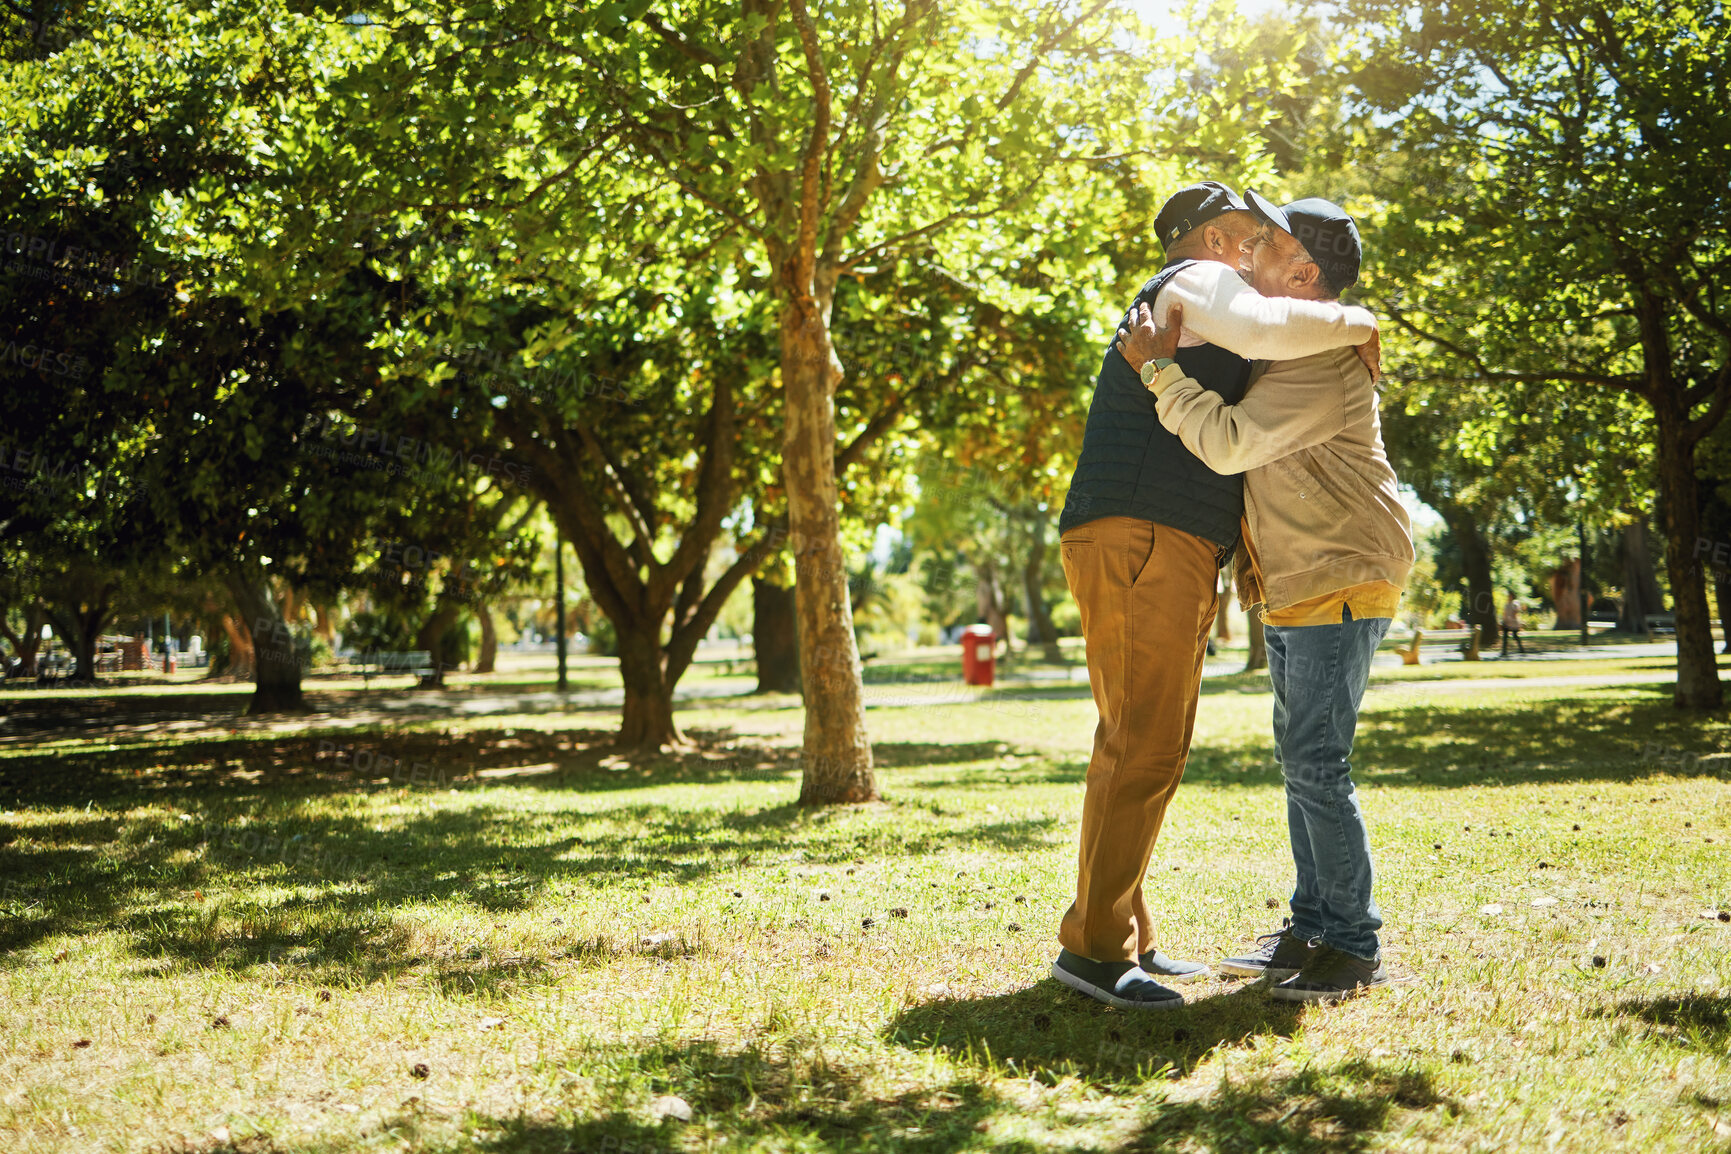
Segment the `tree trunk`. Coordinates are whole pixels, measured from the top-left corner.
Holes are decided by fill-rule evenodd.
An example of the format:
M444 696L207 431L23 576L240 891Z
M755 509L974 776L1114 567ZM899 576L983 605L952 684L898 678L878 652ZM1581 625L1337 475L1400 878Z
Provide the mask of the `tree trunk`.
M1232 636L1229 615L1232 591L1230 582L1223 580L1219 582L1223 587L1219 591L1217 612L1215 624L1215 635L1221 642L1231 642Z
M1686 416L1677 411L1678 401L1655 403L1659 486L1663 499L1666 539L1666 561L1671 584L1678 650L1678 678L1673 700L1679 709L1711 710L1719 708L1724 698L1716 666L1703 570L1696 555L1696 544L1700 536L1700 506L1692 443L1686 438Z
M753 594L753 642L758 678L756 693L799 693L801 688L795 588L781 586L770 579L754 576L752 580Z
M1267 668L1265 628L1258 610L1253 609L1247 619L1247 627L1249 646L1247 662L1243 672L1251 672Z
M1579 630L1582 624L1580 589L1581 575L1581 562L1578 558L1570 561L1553 573L1551 580L1552 598L1556 608L1556 618L1554 629L1559 631Z
M1247 663L1243 671L1247 673L1267 668L1267 662L1264 626L1257 606L1252 605L1247 612L1247 624L1249 647ZM1235 582L1241 591L1243 587L1243 579L1235 568ZM1243 563L1244 554L1241 548L1239 555L1240 563Z
M73 652L74 664L73 681L94 684L97 676L98 648L105 615L87 611L78 615L75 628L65 640Z
M327 606L320 604L315 606L315 634L334 650L336 645L336 636L334 628Z
M238 678L252 679L255 671L255 661L254 648L249 631L243 628L238 618L233 613L221 612L220 621L229 642L227 666L223 673Z
M992 628L996 639L1004 644L1006 659L1009 652L1009 629L1001 584L995 563L976 564L976 589L977 611L980 618Z
M835 460L836 432L833 393L841 375L828 328L829 297L813 298L806 286L793 286L800 295L784 301L780 321L781 370L785 399L783 468L796 570L796 603L805 713L801 805L822 805L876 800L870 744L865 725L862 682L840 535Z
M479 656L474 670L478 674L490 674L495 672L497 649L497 634L490 608L485 602L478 602L476 606L481 635Z
M103 628L108 624L111 616L107 589L93 601L72 601L62 604L52 604L47 608L48 619L56 633L71 651L74 659L73 681L94 684L97 674L97 652Z
M1035 507L1030 516L1031 529L1029 551L1023 570L1024 595L1026 600L1030 642L1041 644L1044 659L1051 662L1063 662L1063 654L1058 642L1058 633L1043 594L1045 562L1047 553L1046 530L1046 516Z
M421 680L421 688L444 688L446 670L455 668L456 664L445 640L446 636L459 622L463 605L456 599L441 596L431 615L416 635L416 649L428 651L432 665L432 673Z
M24 632L16 634L1 621L0 628L20 662L19 676L34 678L37 673L37 663L42 637L42 626L48 623L48 615L41 602L33 600L22 609Z
M1663 612L1663 603L1649 550L1647 525L1644 515L1626 526L1622 534L1621 546L1623 555L1624 595L1617 627L1621 632L1648 633L1648 616Z
M242 625L251 639L254 662L255 691L246 711L248 715L307 711L301 687L301 668L294 637L279 612L267 580L260 574L235 573L228 582Z
M1495 646L1500 638L1500 624L1497 601L1491 571L1490 549L1472 513L1462 505L1446 502L1437 510L1443 517L1461 552L1463 569L1468 585L1468 604L1462 605L1463 617L1469 625L1478 628L1481 647Z
M666 678L658 624L653 632L632 630L628 631L616 622L620 673L624 684L623 719L617 742L622 747L648 752L682 745L685 741L674 720L672 697L673 687Z

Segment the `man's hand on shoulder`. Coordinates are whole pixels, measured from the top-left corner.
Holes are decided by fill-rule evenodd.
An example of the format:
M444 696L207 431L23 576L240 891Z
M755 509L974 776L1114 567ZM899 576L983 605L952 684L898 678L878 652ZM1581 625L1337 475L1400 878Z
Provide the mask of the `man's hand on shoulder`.
M1181 333L1184 309L1178 304L1171 305L1167 311L1165 328L1156 326L1152 310L1147 302L1140 302L1129 317L1131 327L1118 329L1116 348L1134 370L1140 374L1145 384L1149 384L1151 375L1144 367L1158 360L1171 360L1175 357Z
M1379 383L1382 376L1380 330L1374 330L1370 339L1354 347L1356 352L1371 374L1373 385Z

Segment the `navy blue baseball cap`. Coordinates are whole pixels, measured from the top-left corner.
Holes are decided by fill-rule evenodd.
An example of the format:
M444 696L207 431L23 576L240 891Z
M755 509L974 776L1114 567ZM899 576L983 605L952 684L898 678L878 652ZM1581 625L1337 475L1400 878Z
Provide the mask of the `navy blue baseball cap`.
M1246 190L1245 199L1251 211L1264 221L1288 232L1301 244L1326 275L1329 283L1339 293L1357 282L1362 258L1360 235L1352 218L1338 205L1320 198L1306 198L1278 208L1254 191Z
M1249 210L1247 204L1233 190L1218 182L1208 181L1186 187L1169 198L1155 219L1155 229L1164 249L1168 249L1185 234L1228 212Z

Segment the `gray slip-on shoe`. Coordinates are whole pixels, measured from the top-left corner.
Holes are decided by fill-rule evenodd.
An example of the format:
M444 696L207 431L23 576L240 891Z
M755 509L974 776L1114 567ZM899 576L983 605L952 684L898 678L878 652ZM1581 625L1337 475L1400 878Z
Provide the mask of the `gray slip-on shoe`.
M1176 1009L1184 1005L1183 995L1159 984L1134 962L1097 962L1062 949L1051 969L1052 976L1062 983L1096 1000L1119 1009L1134 1010Z

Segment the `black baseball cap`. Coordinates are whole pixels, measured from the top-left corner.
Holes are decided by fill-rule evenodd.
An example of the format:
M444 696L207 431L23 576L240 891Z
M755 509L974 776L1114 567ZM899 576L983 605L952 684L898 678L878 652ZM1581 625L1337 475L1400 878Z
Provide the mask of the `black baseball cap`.
M1320 198L1306 198L1278 208L1254 191L1246 190L1245 199L1251 211L1264 221L1288 232L1301 244L1327 276L1329 283L1338 293L1357 282L1362 256L1360 235L1352 218L1336 204Z
M1246 204L1231 188L1214 181L1206 181L1182 189L1169 198L1155 219L1155 229L1164 249L1168 249L1185 234L1228 212L1249 210Z

